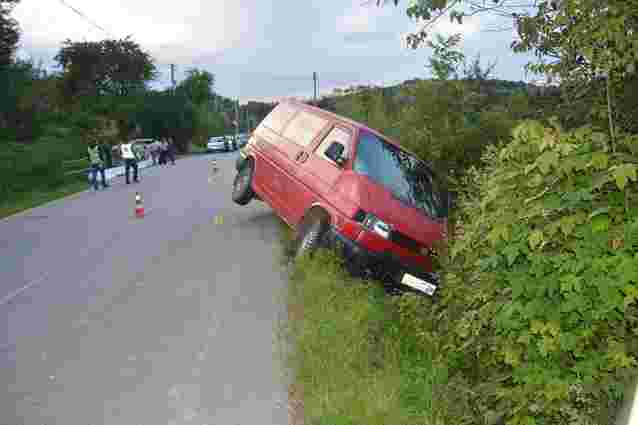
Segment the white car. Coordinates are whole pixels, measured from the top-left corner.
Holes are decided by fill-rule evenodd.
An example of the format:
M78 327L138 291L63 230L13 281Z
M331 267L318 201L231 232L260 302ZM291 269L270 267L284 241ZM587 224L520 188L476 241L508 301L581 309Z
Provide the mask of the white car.
M208 142L207 147L208 151L224 151L228 152L228 151L236 149L236 143L230 139L224 136L219 136L215 137L211 137Z
M246 133L242 133L238 135L238 147L240 147L240 148L244 146L248 143L250 136L250 135Z

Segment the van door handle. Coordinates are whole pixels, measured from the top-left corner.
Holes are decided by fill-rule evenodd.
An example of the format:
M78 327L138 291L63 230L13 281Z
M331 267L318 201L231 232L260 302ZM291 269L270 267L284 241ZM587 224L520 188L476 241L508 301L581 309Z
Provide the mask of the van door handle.
M301 151L296 157L296 159L297 161L302 163L306 161L307 160L309 156L307 152L303 151Z

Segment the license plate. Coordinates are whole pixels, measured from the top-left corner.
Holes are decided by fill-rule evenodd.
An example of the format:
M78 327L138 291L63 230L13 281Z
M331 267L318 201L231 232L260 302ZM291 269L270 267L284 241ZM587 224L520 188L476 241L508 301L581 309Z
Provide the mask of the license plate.
M436 290L437 286L431 283L424 280L418 278L410 274L405 273L401 281L401 283L419 291L423 292L430 296L432 296Z

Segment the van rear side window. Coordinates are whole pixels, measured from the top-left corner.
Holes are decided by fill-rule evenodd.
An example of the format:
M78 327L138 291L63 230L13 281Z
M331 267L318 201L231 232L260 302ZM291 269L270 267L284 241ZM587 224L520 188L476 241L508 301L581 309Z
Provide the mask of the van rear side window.
M292 118L296 111L296 110L289 105L284 103L279 103L262 122L259 126L264 126L272 130L277 133L281 133L284 127L288 121Z

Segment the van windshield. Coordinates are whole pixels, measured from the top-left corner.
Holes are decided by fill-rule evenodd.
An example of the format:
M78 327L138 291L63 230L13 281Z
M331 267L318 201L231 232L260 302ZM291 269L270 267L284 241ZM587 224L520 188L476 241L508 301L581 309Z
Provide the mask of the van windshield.
M447 215L446 206L442 196L442 187L430 168L422 161L393 145L384 141L372 133L362 131L357 148L354 169L356 173L367 176L372 180L388 189L394 197L405 204L415 207L431 217L436 218L442 218Z

